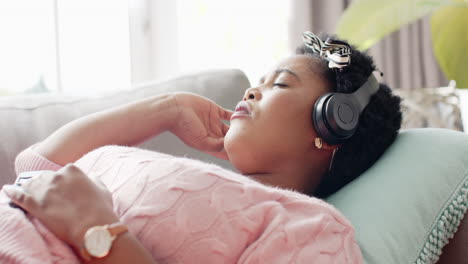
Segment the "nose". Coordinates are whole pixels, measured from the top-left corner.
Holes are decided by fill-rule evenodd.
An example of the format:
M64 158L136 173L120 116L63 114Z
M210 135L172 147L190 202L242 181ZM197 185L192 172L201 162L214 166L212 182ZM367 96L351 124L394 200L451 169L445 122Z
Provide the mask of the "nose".
M248 88L245 92L243 99L244 101L251 100L260 100L261 96L261 95L260 91L256 88Z

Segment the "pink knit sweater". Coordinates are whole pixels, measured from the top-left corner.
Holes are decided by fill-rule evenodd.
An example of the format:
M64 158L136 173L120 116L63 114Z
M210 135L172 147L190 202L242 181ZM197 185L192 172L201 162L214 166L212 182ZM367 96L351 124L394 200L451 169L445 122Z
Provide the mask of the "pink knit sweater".
M301 263L363 263L361 253L355 240L353 227L335 208L321 200L309 197L296 192L265 186L246 177L214 165L186 158L181 158L135 148L108 146L93 151L74 163L92 179L100 178L112 193L115 210L121 220L142 243L155 259L163 263L266 263L270 264ZM2 192L0 208L0 263L77 263L78 260L69 247L59 240L36 220L23 214L20 210L11 208L6 203L5 196ZM35 170L58 170L59 166L39 155L30 148L18 155L16 163L17 173Z

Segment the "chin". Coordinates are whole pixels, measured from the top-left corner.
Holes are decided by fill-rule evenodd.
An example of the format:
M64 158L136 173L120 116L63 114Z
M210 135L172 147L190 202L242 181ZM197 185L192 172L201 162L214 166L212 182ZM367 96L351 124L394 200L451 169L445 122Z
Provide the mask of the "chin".
M255 167L253 166L256 164L251 164L251 161L250 161L246 159L241 155L240 155L230 160L230 161L232 165L237 171L239 173L243 175L249 175L255 173L254 170Z
M245 174L243 153L242 152L240 149L237 149L231 145L229 145L225 143L225 149L228 156L229 161L236 170L242 174Z
M228 133L225 138L224 147L228 156L230 163L242 174L249 174L255 166L255 160L251 151L252 149L252 145L250 145L245 141L241 140L240 141L241 137L237 137Z

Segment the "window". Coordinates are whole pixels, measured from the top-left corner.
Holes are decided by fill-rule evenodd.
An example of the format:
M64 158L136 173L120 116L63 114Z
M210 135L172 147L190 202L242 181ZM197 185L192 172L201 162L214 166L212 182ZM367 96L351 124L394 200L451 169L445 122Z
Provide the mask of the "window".
M0 46L0 94L9 94L43 92L61 92L69 94L89 94L99 90L111 90L130 86L130 60L128 10L127 0L102 0L98 1L86 0L77 1L73 0L15 0L15 1L0 1L0 32L2 39Z
M181 0L133 0L131 6L130 11L132 54L132 81L138 82L164 78L189 72L218 68L239 68L245 72L252 83L257 83L259 79L278 59L287 55L289 51L288 46L289 6L291 1L283 0Z
M111 91L130 87L131 82L128 5L127 0L56 0L58 4L57 11L60 63L60 72L62 81L63 91L69 94L90 94L99 91Z
M147 0L41 0L16 0L12 1L0 1L0 32L2 39L0 46L0 95L24 93L53 92L82 95L127 88L133 83L153 80L195 71L219 68L239 68L247 74L251 83L255 83L271 66L288 53L288 18L290 1L284 0Z
M40 92L57 89L57 81L55 60L53 16L54 12L52 0L37 1L31 0L18 0L14 1L0 1L0 33L2 37L0 44L0 95L11 94L21 92Z
M281 58L288 54L288 29L289 1L281 0L258 0L254 1L246 0L227 1L213 0L178 0L178 56L181 71L189 71L208 68L240 68L247 74L252 84L256 84L262 75Z

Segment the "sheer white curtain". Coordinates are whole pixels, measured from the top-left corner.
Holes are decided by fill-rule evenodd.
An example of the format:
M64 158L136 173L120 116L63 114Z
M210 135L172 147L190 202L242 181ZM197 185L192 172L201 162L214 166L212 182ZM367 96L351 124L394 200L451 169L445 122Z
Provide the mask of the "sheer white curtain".
M236 67L245 71L253 83L278 60L292 52L301 43L301 33L306 30L333 32L339 17L350 2L345 0L328 1L324 0L170 0L84 0L80 1L70 0L19 0L0 2L0 32L3 37L0 46L0 71L0 95L26 91L36 92L61 90L67 93L87 94L105 90L114 90L128 87L133 83L163 78L189 71L225 67ZM408 26L386 38L369 50L375 58L377 65L385 74L385 81L395 88L406 88L433 87L446 85L447 81L439 69L432 53L428 21L424 20Z
M163 0L129 0L130 34L131 62L132 83L148 81L163 77L167 77L174 74L179 71L179 62L177 50L178 34L178 29L177 8L178 0L173 0L169 1Z
M379 42L369 50L369 54L373 56L377 66L384 74L383 80L393 88L414 89L429 87L434 87L447 86L448 82L441 71L435 59L432 49L432 43L428 19L424 19L403 27L398 31L391 34ZM321 32L334 33L337 22L341 14L349 4L351 0L337 0L333 1L323 0L296 0L291 2L292 6L291 10L290 37L290 45L291 49L301 43L300 35L302 31L309 30L317 33Z
M68 94L90 94L122 88L128 88L130 84L130 58L128 16L128 7L127 0L102 0L98 1L88 0L77 1L73 0L16 0L14 1L0 1L0 34L2 38L0 42L0 95L10 95L24 93L62 92Z
M112 91L129 88L131 84L130 65L129 30L128 7L127 0L101 0L97 1L91 0L55 0L57 8L57 29L59 64L60 85L66 94L93 94L105 91Z
M37 92L42 92L48 89L53 90L57 90L57 77L55 44L54 17L54 4L53 0L36 1L34 0L19 0L15 1L0 1L0 33L1 37L0 46L0 95L8 95L26 91Z
M281 58L288 55L288 21L290 1L282 0L234 0L130 0L130 28L132 59L132 82L138 82L158 79L189 72L219 68L238 68L244 71L252 83L256 83L265 72Z

